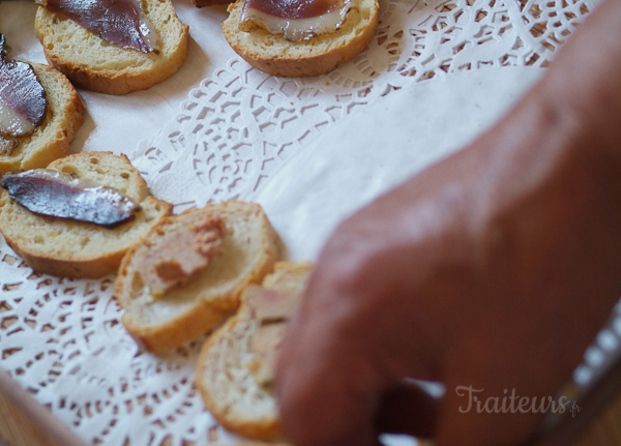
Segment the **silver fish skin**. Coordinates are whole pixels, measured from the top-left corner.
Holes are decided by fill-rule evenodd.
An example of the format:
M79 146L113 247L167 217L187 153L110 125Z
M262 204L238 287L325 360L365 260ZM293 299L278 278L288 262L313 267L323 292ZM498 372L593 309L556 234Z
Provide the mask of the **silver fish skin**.
M0 185L8 191L10 197L19 204L35 214L92 223L108 228L113 228L134 218L136 213L140 210L140 206L114 188L103 186L60 172L48 169L35 169L18 173L4 173Z

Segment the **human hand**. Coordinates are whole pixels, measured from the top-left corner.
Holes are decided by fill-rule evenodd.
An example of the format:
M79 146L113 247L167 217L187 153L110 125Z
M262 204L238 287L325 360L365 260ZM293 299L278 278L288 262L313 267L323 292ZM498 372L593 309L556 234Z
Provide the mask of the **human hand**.
M614 226L621 223L620 213L610 213L606 188L591 184L591 178L602 178L595 164L591 173L583 159L551 161L543 175L501 185L493 182L487 159L491 154L485 140L382 197L344 223L333 236L320 257L298 317L290 324L289 337L282 350L278 386L284 429L296 445L375 445L380 428L435 436L439 444L516 444L528 439L542 418L541 403L551 412L548 398L556 400L558 390L568 379L620 292L615 277L621 238ZM497 406L474 406L472 398L507 400L513 395L529 399L524 413L498 413ZM439 402L403 382L404 377L444 382L447 393Z
M562 119L573 115L550 105L550 93L568 85L545 80L495 128L461 152L431 168L361 210L340 226L321 253L298 314L292 321L279 360L277 388L284 431L297 446L376 445L381 431L401 431L435 438L438 445L519 444L532 436L545 414L558 409L557 392L568 379L621 293L621 281L617 266L621 260L621 177L618 150L610 147L621 117L619 76L608 70L601 79L613 79L607 112L598 115L582 110L585 121ZM440 400L431 397L405 377L443 382L446 392ZM607 7L619 9L613 0Z

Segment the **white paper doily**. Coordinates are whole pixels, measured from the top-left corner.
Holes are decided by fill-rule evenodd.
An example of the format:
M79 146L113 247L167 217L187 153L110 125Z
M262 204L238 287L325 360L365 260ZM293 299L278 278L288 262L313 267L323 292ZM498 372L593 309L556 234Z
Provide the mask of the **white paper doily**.
M505 66L524 66L545 67L553 57L555 51L567 38L577 23L593 6L591 1L554 1L546 3L522 0L490 1L461 0L453 1L392 0L380 2L380 21L377 32L368 49L353 61L327 75L309 79L283 79L264 74L235 57L225 66L216 68L212 75L191 91L181 113L165 127L158 137L134 154L133 160L147 178L155 194L177 205L178 209L242 196L258 189L271 172L324 130L355 110L373 104L377 99L416 82L445 76L462 71Z
M199 46L209 61L200 65L206 77L190 92L177 115L167 120L158 135L127 151L146 178L154 195L175 203L177 211L209 202L258 194L275 171L331 127L360 110L372 110L378 101L418 82L448 77L457 72L506 67L545 67L582 18L594 7L595 1L581 0L540 2L529 0L381 0L380 25L368 49L352 62L327 75L310 79L285 79L268 76L248 66L225 47L217 47L217 56L209 57L209 42L224 45L218 28L201 29ZM89 444L122 445L182 445L232 441L206 412L192 383L196 356L202 340L162 357L141 352L119 324L119 310L112 297L112 276L102 280L68 280L35 274L0 240L0 365ZM196 12L207 21L223 16L222 7ZM88 99L95 106L111 99L93 96ZM618 345L619 326L618 332L610 331Z

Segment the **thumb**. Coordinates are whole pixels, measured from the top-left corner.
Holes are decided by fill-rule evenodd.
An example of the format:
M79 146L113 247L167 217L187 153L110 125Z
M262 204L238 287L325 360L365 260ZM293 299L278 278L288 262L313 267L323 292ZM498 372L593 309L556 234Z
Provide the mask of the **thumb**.
M356 336L349 336L345 333L336 333L335 325L325 318L295 319L291 321L286 339L283 344L278 363L276 387L283 430L290 441L297 446L340 446L344 444L355 446L375 446L379 444L373 421L383 392L387 384L380 374L370 363Z

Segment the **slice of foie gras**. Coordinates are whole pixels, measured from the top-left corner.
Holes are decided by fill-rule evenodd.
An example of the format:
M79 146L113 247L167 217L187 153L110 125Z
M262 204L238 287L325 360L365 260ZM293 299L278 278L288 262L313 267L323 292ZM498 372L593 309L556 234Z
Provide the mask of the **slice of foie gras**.
M253 27L258 26L273 34L282 34L288 41L299 41L309 39L315 36L333 32L339 29L345 21L347 13L355 6L351 0L245 0L240 20L239 27L241 31L251 31Z
M25 62L9 59L6 53L6 42L4 36L0 33L0 150L9 151L15 145L6 139L17 138L32 135L38 126L43 123L46 113L47 107L46 92L33 70L32 66Z
M123 48L132 48L145 53L155 52L159 51L161 44L159 35L142 10L140 2L133 0L35 0L36 3L53 12L62 14L94 34L113 44Z
M252 336L250 342L250 348L253 354L253 358L247 365L248 369L254 376L259 385L269 389L274 384L276 363L280 349L281 344L285 334L287 323L299 305L301 295L295 292L265 288L257 286L250 286L246 293L246 302L253 316L259 323L258 329Z
M171 229L157 228L157 235L150 247L150 252L143 265L141 273L143 281L152 296L157 299L162 297L171 290L182 286L206 269L212 259L221 254L223 240L225 233L224 223L220 217L212 214L202 216L199 222L194 221L183 224L179 222Z

